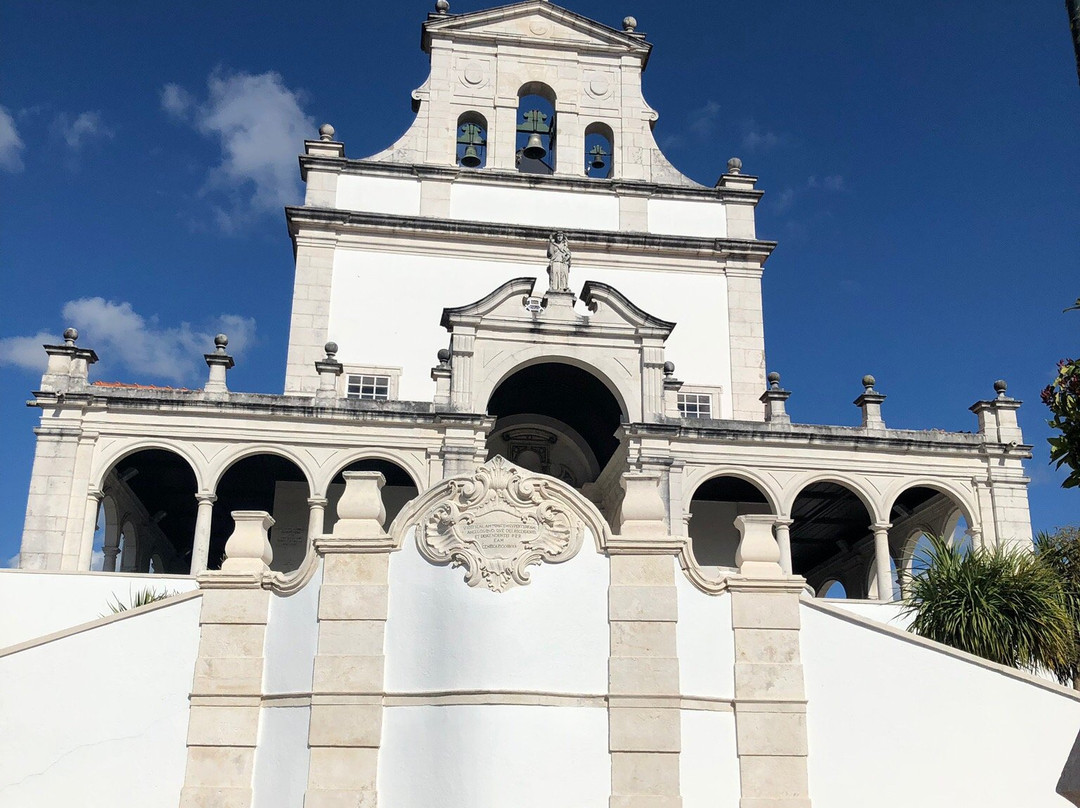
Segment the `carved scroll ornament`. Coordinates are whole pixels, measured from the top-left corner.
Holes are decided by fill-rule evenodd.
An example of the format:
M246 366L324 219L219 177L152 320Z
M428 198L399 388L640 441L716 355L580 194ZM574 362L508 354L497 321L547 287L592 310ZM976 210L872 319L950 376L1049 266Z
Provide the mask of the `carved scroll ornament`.
M560 500L551 480L528 472L497 456L479 468L472 476L447 480L444 495L427 510L417 532L417 543L420 554L432 563L464 568L466 584L474 587L482 585L495 592L502 592L515 586L528 584L531 576L526 568L543 562L558 563L571 559L582 548L583 524Z

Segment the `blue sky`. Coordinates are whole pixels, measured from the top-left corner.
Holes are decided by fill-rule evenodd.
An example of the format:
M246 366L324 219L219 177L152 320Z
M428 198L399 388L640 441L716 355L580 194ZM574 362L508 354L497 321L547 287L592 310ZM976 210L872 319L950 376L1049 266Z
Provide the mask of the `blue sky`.
M572 10L617 27L628 12L656 45L645 77L646 98L660 113L656 137L676 166L700 182L712 185L730 156L739 156L767 194L758 209L758 235L781 242L766 268L764 285L768 366L782 373L795 421L854 425L861 375L876 374L888 424L905 428L975 429L970 403L991 395L994 378L1007 378L1036 458L1030 462L1032 518L1037 529L1080 521L1080 493L1060 490L1061 475L1047 466L1045 412L1037 397L1061 356L1080 354L1080 312L1061 313L1080 293L1080 98L1065 12L1061 2L910 3L620 3L580 0ZM96 379L201 386L212 333L228 330L238 363L229 376L232 389L281 392L293 268L282 207L302 199L295 155L321 122L331 121L351 158L370 155L394 141L412 120L408 94L426 78L426 57L419 49L419 26L432 4L426 3L104 3L5 1L0 9L0 26L8 33L0 58L0 438L7 461L0 476L0 562L17 552L31 467L36 411L23 406L39 379L42 342L75 322L102 358ZM479 0L453 0L453 13L483 8Z

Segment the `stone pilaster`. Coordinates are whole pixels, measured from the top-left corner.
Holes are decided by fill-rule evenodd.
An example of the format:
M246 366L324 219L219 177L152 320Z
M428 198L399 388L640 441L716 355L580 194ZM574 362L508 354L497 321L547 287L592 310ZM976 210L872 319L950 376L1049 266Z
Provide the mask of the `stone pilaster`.
M807 773L806 699L800 653L800 622L799 601L804 579L785 575L780 566L780 553L771 531L776 518L771 515L737 516L735 523L742 537L737 558L741 575L728 579L735 646L735 698L736 740L740 771L741 793L740 808L808 808L810 804Z
M764 416L760 403L761 390L765 380L765 359L761 287L762 267L755 265L738 266L733 263L727 269L727 283L730 355L732 418L739 420L762 421Z
M679 765L681 738L679 667L676 647L677 605L672 548L675 544L665 528L663 503L659 493L659 474L633 472L622 477L624 495L620 536L614 537L610 560L609 614L610 636L609 685L609 748L612 760L611 808L676 808L681 805Z
M191 696L186 773L179 808L249 808L252 804L254 762L258 737L266 632L270 594L263 586L264 575L269 572L265 559L269 549L267 529L274 522L267 513L258 511L232 512L237 526L226 547L228 557L222 570L205 572L197 578L203 592L200 622L200 643Z
M328 336L331 291L336 237L331 234L307 231L294 235L296 263L285 387L285 394L314 394L318 388L319 378L314 364L325 357L324 346Z
M373 808L377 803L376 780L381 733L384 689L384 638L388 599L388 569L391 544L382 526L386 516L380 491L386 481L379 472L345 472L346 488L338 507L340 518L332 534L315 538L315 548L323 560L323 577L319 605L319 641L314 665L311 719L309 733L310 763L305 808L335 808L346 805Z

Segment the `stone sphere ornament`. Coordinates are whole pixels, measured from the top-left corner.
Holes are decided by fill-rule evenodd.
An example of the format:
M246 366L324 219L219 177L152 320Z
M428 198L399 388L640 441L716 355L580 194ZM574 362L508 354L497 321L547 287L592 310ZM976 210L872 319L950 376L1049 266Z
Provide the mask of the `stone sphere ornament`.
M862 377L862 384L868 391L873 389L874 385L876 384L876 380L874 376L867 374Z
M625 32L630 33L634 32L638 24L637 20L632 16L626 16L623 20L623 28Z
M319 127L319 131L320 139L324 141L329 141L333 140L335 133L334 127L330 123L325 123Z

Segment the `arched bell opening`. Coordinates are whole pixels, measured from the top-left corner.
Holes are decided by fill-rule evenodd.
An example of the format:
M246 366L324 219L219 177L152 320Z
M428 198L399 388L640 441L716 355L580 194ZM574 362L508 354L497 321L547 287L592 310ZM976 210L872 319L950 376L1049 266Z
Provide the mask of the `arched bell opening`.
M515 160L517 168L521 173L540 174L553 174L556 167L555 145L556 141L556 96L551 87L540 82L529 82L520 87L516 131Z
M603 382L587 370L566 363L547 362L524 367L507 377L492 394L486 411L498 418L487 442L488 458L499 455L524 468L561 479L576 488L596 481L620 446L616 433L624 418L622 407L615 396Z
M614 135L610 126L599 122L588 124L585 130L585 173L589 178L602 179L609 179L614 177Z
M287 573L298 568L306 555L308 547L310 485L304 473L296 463L279 455L264 453L242 458L229 467L218 482L211 523L208 562L208 569L220 569L225 553L225 545L234 528L231 512L239 510L261 510L270 513L275 522L268 532L273 554L270 569Z
M795 499L791 511L790 537L793 573L806 577L809 584L818 594L826 582L834 579L848 582L846 593L849 598L866 598L868 593L863 573L868 562L873 568L874 548L871 526L872 519L866 505L852 489L836 482L815 482L805 487Z
M488 126L486 118L478 112L468 111L459 116L456 131L456 161L458 165L465 168L476 169L482 168L486 165L487 151Z
M189 573L197 512L197 482L195 473L186 460L174 452L156 448L136 451L118 460L106 473L101 486L103 496L99 508L90 567L93 571L185 574Z
M718 476L705 481L696 489L691 500L688 528L693 556L698 565L705 568L733 568L737 565L735 559L741 536L733 523L737 516L751 514L766 514L774 512L764 492L753 483L741 478L732 476Z
M345 489L344 473L352 471L373 471L382 473L385 479L385 485L381 491L386 514L384 527L388 527L407 503L414 499L419 493L417 483L403 467L391 461L375 458L367 458L351 463L336 474L327 490L327 505L324 518L323 533L332 533L334 525L338 522L337 506Z

